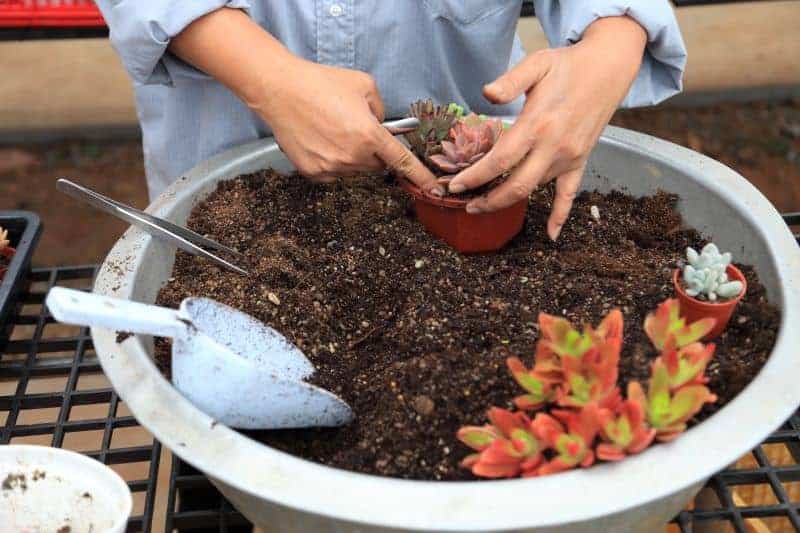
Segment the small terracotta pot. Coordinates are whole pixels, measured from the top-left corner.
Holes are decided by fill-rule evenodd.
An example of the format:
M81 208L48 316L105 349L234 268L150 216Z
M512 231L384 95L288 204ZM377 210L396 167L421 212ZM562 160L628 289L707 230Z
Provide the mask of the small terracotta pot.
M6 247L0 250L0 255L1 255L9 259L9 262L13 258L16 252L15 248L10 247ZM1 281L7 270L7 267L0 266L0 279Z
M466 212L467 201L453 198L438 198L425 193L417 186L409 181L401 178L400 185L415 199L416 217L433 235L443 240L462 253L467 254L492 252L498 250L512 239L522 228L528 204L527 199L495 212L473 215Z
M713 317L717 321L715 327L703 338L710 341L720 335L727 325L733 313L736 306L746 293L747 289L747 280L741 271L733 265L728 265L726 272L730 280L739 280L743 285L740 294L734 298L721 302L713 303L697 299L686 294L680 280L681 269L675 269L673 276L673 284L680 303L680 313L690 323L706 317Z

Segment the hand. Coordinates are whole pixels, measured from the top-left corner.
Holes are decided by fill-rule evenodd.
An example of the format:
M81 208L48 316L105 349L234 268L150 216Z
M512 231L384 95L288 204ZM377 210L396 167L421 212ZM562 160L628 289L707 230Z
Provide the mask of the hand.
M277 40L239 9L223 8L198 18L172 39L169 50L174 54L222 82L270 125L281 148L302 174L319 181L330 181L338 175L389 168L412 181L426 191L441 196L443 191L433 175L407 148L380 125L384 117L384 107L375 82L370 76L362 72L316 64L293 55Z
M526 99L522 112L513 127L502 135L491 151L474 165L458 174L449 184L449 191L457 193L480 186L507 172L511 173L508 180L484 196L472 200L466 207L469 213L491 212L511 205L525 198L540 185L557 178L556 194L547 227L548 235L555 241L566 221L574 199L578 191L587 159L602 131L627 93L639 70L646 42L646 32L629 17L601 18L588 28L580 42L570 47L544 50L532 54L495 81L484 87L484 96L495 104L506 104L525 93Z
M250 105L272 126L273 132L282 150L302 174L316 181L327 182L335 180L337 176L363 172L376 172L388 167L419 185L425 190L441 196L443 192L435 177L410 151L380 124L384 119L384 106L374 79L368 74L358 71L322 65L298 59L289 69L285 84L274 92L264 92L262 101Z

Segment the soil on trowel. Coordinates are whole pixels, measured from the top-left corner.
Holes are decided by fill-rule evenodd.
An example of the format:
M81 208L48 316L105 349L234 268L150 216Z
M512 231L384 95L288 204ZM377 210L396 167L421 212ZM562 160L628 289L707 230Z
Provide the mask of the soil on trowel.
M576 323L597 323L611 308L620 307L625 315L625 337L619 383L646 379L656 353L641 328L645 315L673 293L671 275L688 246L702 246L707 239L683 224L675 209L678 197L664 193L637 199L621 192L580 194L558 241L553 244L544 232L553 197L552 186L533 193L523 231L498 254L464 256L429 235L414 219L412 202L389 176L347 178L328 186L267 170L226 182L194 209L188 224L193 230L239 249L246 257L238 261L252 276L240 277L179 251L172 276L159 295L158 304L175 307L191 294L212 297L252 315L283 333L309 357L317 369L313 382L340 395L355 409L356 420L344 428L250 432L250 437L298 456L343 469L380 475L429 480L473 479L458 463L470 451L454 438L460 425L483 424L488 406L510 407L510 400L521 392L504 364L513 353L530 363L539 332L536 318L540 311L564 316ZM708 368L711 389L720 397L717 403L706 407L692 423L703 421L739 393L764 364L775 341L780 316L751 267L740 264L750 287L724 334L718 338L715 358ZM169 367L169 344L163 339L158 344L157 362L166 374ZM599 208L599 222L591 216L590 206Z

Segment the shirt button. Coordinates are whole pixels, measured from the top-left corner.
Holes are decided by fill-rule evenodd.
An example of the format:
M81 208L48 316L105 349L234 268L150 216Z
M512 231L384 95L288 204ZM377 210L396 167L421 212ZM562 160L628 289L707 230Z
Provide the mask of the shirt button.
M343 8L340 4L334 4L330 6L329 10L329 14L334 17L338 17L343 14L344 9Z

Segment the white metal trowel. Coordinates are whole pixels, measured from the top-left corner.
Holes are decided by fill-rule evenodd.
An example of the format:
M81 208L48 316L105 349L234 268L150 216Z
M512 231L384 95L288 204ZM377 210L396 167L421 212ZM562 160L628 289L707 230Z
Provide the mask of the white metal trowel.
M172 338L172 379L174 386L198 408L221 423L241 429L266 429L340 426L352 421L353 413L349 406L338 396L304 381L314 373L314 367L301 351L275 330L246 314L208 298L186 298L176 310L57 287L49 292L46 303L52 315L60 322Z

